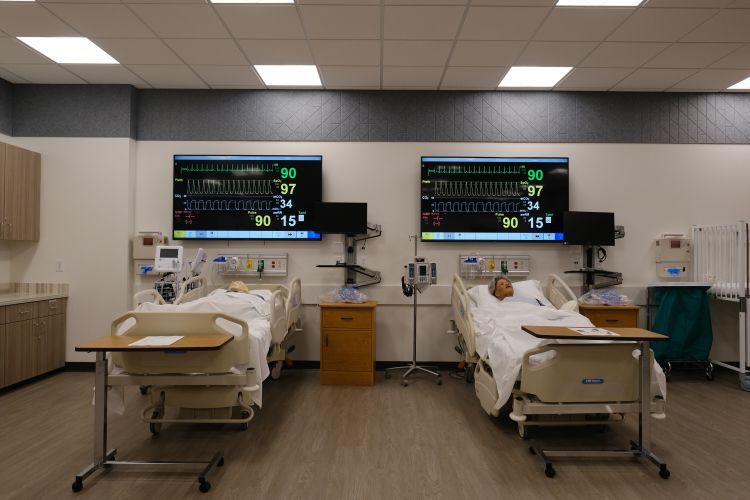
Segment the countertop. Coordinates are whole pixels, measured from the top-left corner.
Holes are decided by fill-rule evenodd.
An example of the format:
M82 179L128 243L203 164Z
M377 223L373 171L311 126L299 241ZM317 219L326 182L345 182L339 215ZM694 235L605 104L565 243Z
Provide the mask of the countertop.
M0 306L10 305L29 302L48 300L67 297L67 294L61 293L35 293L13 292L2 292L0 295Z

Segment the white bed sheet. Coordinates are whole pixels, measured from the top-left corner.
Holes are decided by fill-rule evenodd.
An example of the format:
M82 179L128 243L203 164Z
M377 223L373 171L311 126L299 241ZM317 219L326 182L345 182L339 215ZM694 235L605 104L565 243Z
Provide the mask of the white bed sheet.
M538 325L584 327L594 326L589 319L576 312L559 310L553 307L539 306L518 302L504 302L490 296L485 287L483 292L479 291L469 294L476 301L472 310L472 319L476 335L476 350L480 357L487 360L492 369L499 396L495 409L500 409L508 400L514 385L519 375L524 353L539 346L552 343L567 343L563 341L539 339L523 331L521 325ZM660 366L655 362L652 371L652 392L666 398L666 378ZM546 358L543 354L536 359L532 358L531 362L542 363ZM610 343L603 339L600 343Z
M160 305L151 303L144 303L137 307L135 311L144 312L163 312L167 311L184 312L222 312L236 317L246 322L248 326L249 334L250 360L248 365L232 367L235 373L244 373L249 368L253 368L256 375L256 381L259 388L255 391L250 392L250 396L255 404L262 407L262 383L268 376L270 372L266 358L272 339L269 317L270 317L272 292L268 290L254 290L249 293L231 292L221 289L217 289L207 296L193 301L177 305L171 304ZM221 319L216 322L234 335L241 335L241 328L236 324Z

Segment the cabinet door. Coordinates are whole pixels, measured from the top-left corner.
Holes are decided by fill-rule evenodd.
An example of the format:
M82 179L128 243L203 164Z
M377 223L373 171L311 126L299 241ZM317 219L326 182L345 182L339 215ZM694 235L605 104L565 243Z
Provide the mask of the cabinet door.
M3 239L10 240L31 240L38 241L39 237L40 183L41 173L41 154L29 151L10 145L5 145L5 152L4 182L3 191L4 198L3 231Z
M7 360L6 345L5 326L0 324L0 388L5 387L6 385L6 373Z
M34 351L36 339L34 339L32 333L34 320L27 320L5 324L6 350L6 385L10 385L32 377L35 370L36 357Z
M334 330L323 329L321 343L321 370L342 371L368 371L373 369L373 363L372 354L373 350L372 341L372 331Z
M48 363L48 371L60 368L65 365L65 356L66 340L65 336L66 326L66 317L63 313L43 318L47 323L47 333Z

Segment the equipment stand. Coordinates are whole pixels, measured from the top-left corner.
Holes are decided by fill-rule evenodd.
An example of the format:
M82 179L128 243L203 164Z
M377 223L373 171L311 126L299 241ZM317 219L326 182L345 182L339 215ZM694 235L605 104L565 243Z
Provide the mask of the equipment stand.
M385 373L385 379L390 378L390 371L397 370L406 370L402 377L401 385L405 387L408 386L408 377L413 373L419 371L427 373L436 377L437 386L442 384L441 376L438 371L438 367L429 365L421 366L417 365L417 303L418 290L415 286L413 294L413 355L411 364L396 367L386 368ZM418 235L412 235L415 241L414 248L414 255L417 256L417 251Z

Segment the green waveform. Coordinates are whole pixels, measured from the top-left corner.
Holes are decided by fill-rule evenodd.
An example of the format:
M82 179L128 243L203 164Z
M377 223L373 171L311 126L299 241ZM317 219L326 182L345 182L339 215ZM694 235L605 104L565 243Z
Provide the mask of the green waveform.
M273 166L261 164L231 163L197 163L188 165L180 166L180 173L187 172L207 172L211 173L234 172L245 172L268 173L274 172Z
M526 165L514 165L510 166L506 165L454 165L452 166L440 166L433 168L428 168L428 175L435 174L499 174L516 175L525 173Z

